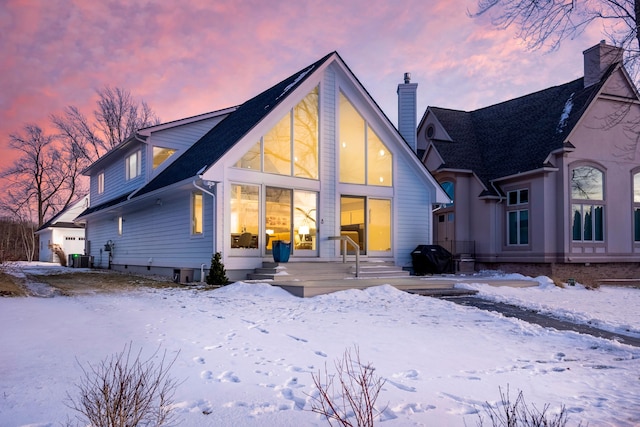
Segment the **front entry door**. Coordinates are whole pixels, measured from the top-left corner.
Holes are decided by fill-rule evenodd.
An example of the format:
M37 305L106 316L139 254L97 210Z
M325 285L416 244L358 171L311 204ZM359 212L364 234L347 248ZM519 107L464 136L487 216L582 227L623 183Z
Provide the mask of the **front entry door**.
M372 256L392 256L391 240L392 232L391 228L392 218L391 199L383 199L369 198L362 196L341 196L340 227L341 235L351 237L360 247L360 254ZM348 254L355 254L355 247L347 245Z
M436 232L435 243L443 247L452 253L454 253L455 248L454 247L455 238L454 234L455 226L455 216L453 210L451 209L447 211L437 211L435 220L437 225Z

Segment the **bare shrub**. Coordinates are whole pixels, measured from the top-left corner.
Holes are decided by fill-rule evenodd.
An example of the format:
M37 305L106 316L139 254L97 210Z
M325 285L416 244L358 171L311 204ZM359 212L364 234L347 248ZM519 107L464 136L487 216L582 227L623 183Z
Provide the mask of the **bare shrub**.
M553 415L548 413L549 408L549 404L545 404L541 411L536 408L535 405L529 406L526 402L522 391L519 391L516 400L512 402L509 393L508 385L505 393L500 387L500 393L501 401L497 408L487 402L484 408L492 427L563 427L567 425L568 419L566 408L562 406L559 413ZM481 414L479 414L479 420L476 426L481 427L485 424ZM582 426L581 422L578 427Z
M74 398L67 393L67 406L81 414L76 417L83 425L88 423L93 427L164 426L176 421L173 410L173 398L178 382L169 376L169 371L178 356L167 362L166 350L159 356L159 348L147 359L141 359L141 349L136 353L132 353L132 346L128 343L121 352L114 354L95 365L88 363L86 368L78 362L83 372L83 377L77 385L78 397ZM154 361L155 357L159 357L159 363Z
M350 349L346 349L341 359L335 361L336 374L329 374L326 365L323 373L311 374L318 393L311 397L312 412L323 415L331 426L355 426L362 427L374 425L374 421L383 412L376 409L375 404L382 388L386 381L374 374L375 368L369 363L363 364L360 358L359 349L355 346L353 356ZM336 377L338 385L333 384Z

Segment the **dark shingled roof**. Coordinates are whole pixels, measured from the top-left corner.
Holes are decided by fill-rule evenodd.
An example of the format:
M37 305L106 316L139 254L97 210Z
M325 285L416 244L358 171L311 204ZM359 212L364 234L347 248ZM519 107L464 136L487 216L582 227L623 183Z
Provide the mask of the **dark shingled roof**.
M54 222L54 218L44 224L36 230L36 232L49 228L84 228L84 224L76 224L72 222Z
M126 201L130 193L128 193L121 196L98 205L90 207L84 210L77 218L78 219L89 214L106 209L110 207L115 206Z
M334 52L332 52L316 62L308 66L241 105L227 117L195 143L161 173L142 188L134 194L134 198L153 191L179 182L194 177L216 162L246 134L266 116L287 96L284 96L301 84L309 75L323 64Z
M583 78L498 104L469 112L434 107L430 109L453 141L434 140L433 143L445 162L440 168L472 170L484 184L489 194L496 195L490 181L495 179L542 168L546 166L544 162L552 151L563 148L565 140L606 79L614 69L615 64L605 74L600 83L584 88Z
M124 202L130 198L134 198L188 179L195 177L217 161L245 135L276 107L289 93L300 85L311 73L317 69L336 52L331 52L316 62L310 65L242 104L190 147L179 157L156 177L137 191L130 192L96 206L90 207L80 214L78 218L112 207Z

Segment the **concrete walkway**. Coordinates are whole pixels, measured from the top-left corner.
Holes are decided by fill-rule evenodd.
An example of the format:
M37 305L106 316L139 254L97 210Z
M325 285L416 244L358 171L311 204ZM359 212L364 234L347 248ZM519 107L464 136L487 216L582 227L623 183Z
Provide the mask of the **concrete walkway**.
M475 307L484 310L497 312L507 317L517 318L524 321L542 326L546 328L552 328L558 330L567 330L615 341L625 344L640 347L640 338L632 337L621 334L603 330L585 325L563 320L547 315L543 315L536 311L504 303L485 300L475 297L464 297L447 297L443 299L462 305Z

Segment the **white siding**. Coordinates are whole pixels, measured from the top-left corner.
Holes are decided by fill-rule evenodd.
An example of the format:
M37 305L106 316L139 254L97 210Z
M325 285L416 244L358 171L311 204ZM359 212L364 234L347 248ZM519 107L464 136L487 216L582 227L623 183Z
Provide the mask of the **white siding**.
M89 220L88 235L91 242L91 253L95 258L95 264L99 264L101 253L103 258L102 267L106 267L108 260L103 247L110 239L115 245L112 255L112 263L122 265L153 266L151 267L199 268L202 263L209 265L212 253L212 198L204 193L204 228L202 236L192 236L190 228L191 220L191 192L185 189L172 199L162 198L160 204L150 200L142 210L131 211L123 210L123 234L118 236L118 214L104 214L100 220Z
M52 238L53 231L50 229L39 233L39 261L44 262L53 262L53 258L54 254L50 246L49 246L51 242L53 237Z
M325 240L330 236L339 235L338 210L336 204L338 199L336 193L336 175L337 171L336 164L336 89L336 74L332 68L328 68L325 74L321 94L321 146L320 150L321 172L321 187L319 204L320 214L318 219L320 222L319 239ZM320 257L332 257L337 255L336 251L337 243L335 244L320 244Z
M396 259L396 264L401 266L410 265L411 261L411 253L418 244L432 244L432 215L430 210L432 203L430 190L422 179L416 179L415 170L402 156L397 156L398 160L395 166L396 173L394 187L395 191L394 204L394 227L395 231L394 240L394 247Z
M176 127L154 132L151 135L149 143L151 145L172 148L187 148L191 146L216 125L226 116L221 117L216 117Z
M98 219L91 219L87 221L86 230L87 247L89 248L88 256L89 255L94 257L94 266L100 268L108 268L108 253L104 251L104 245L110 240L116 241L117 233L117 223L114 217L105 215Z
M91 251L97 265L107 266L108 258L103 245L109 240L114 241L113 264L120 265L199 269L201 264L209 265L213 250L222 251L227 270L250 270L261 265L262 260L270 258L256 251L255 256L243 256L231 250L228 229L229 212L224 212L230 206L225 193L232 181L267 186L281 186L309 191L319 191L318 220L318 237L319 259L336 261L340 256L339 243L328 241L327 237L341 234L339 213L340 193L392 199L393 213L393 253L399 266L410 262L410 252L419 244L431 244L431 196L434 192L434 187L419 164L392 126L368 99L365 91L355 87L349 73L337 62L324 69L324 74L304 83L297 89L303 95L320 80L320 181L316 181L236 169L232 167L233 161L255 143L257 137L271 127L282 111L296 104L294 98L287 99L277 111L260 123L222 159L205 172L206 180L219 181L216 224L217 248L213 243L213 225L212 196L204 194L205 229L202 237L191 237L190 232L190 196L194 188L190 186L162 190L147 199L143 196L116 208L118 213L99 212L89 217L88 226ZM354 98L355 105L394 154L394 188L338 184L336 112L339 85ZM148 144L172 147L195 142L198 132L206 132L205 128L191 125L153 133L149 139ZM106 187L119 175L122 182L124 175L124 158L107 168ZM123 236L117 236L117 215L122 215L124 219ZM123 187L118 194L123 194Z
M91 177L90 182L90 195L91 205L95 206L135 190L145 183L146 169L146 154L145 146L141 143L123 151L122 156L115 159L104 168L105 180L105 185L103 194L98 194L97 181L97 177L100 171L95 172ZM141 151L141 173L135 179L125 180L125 161L126 157L134 153L137 149Z

